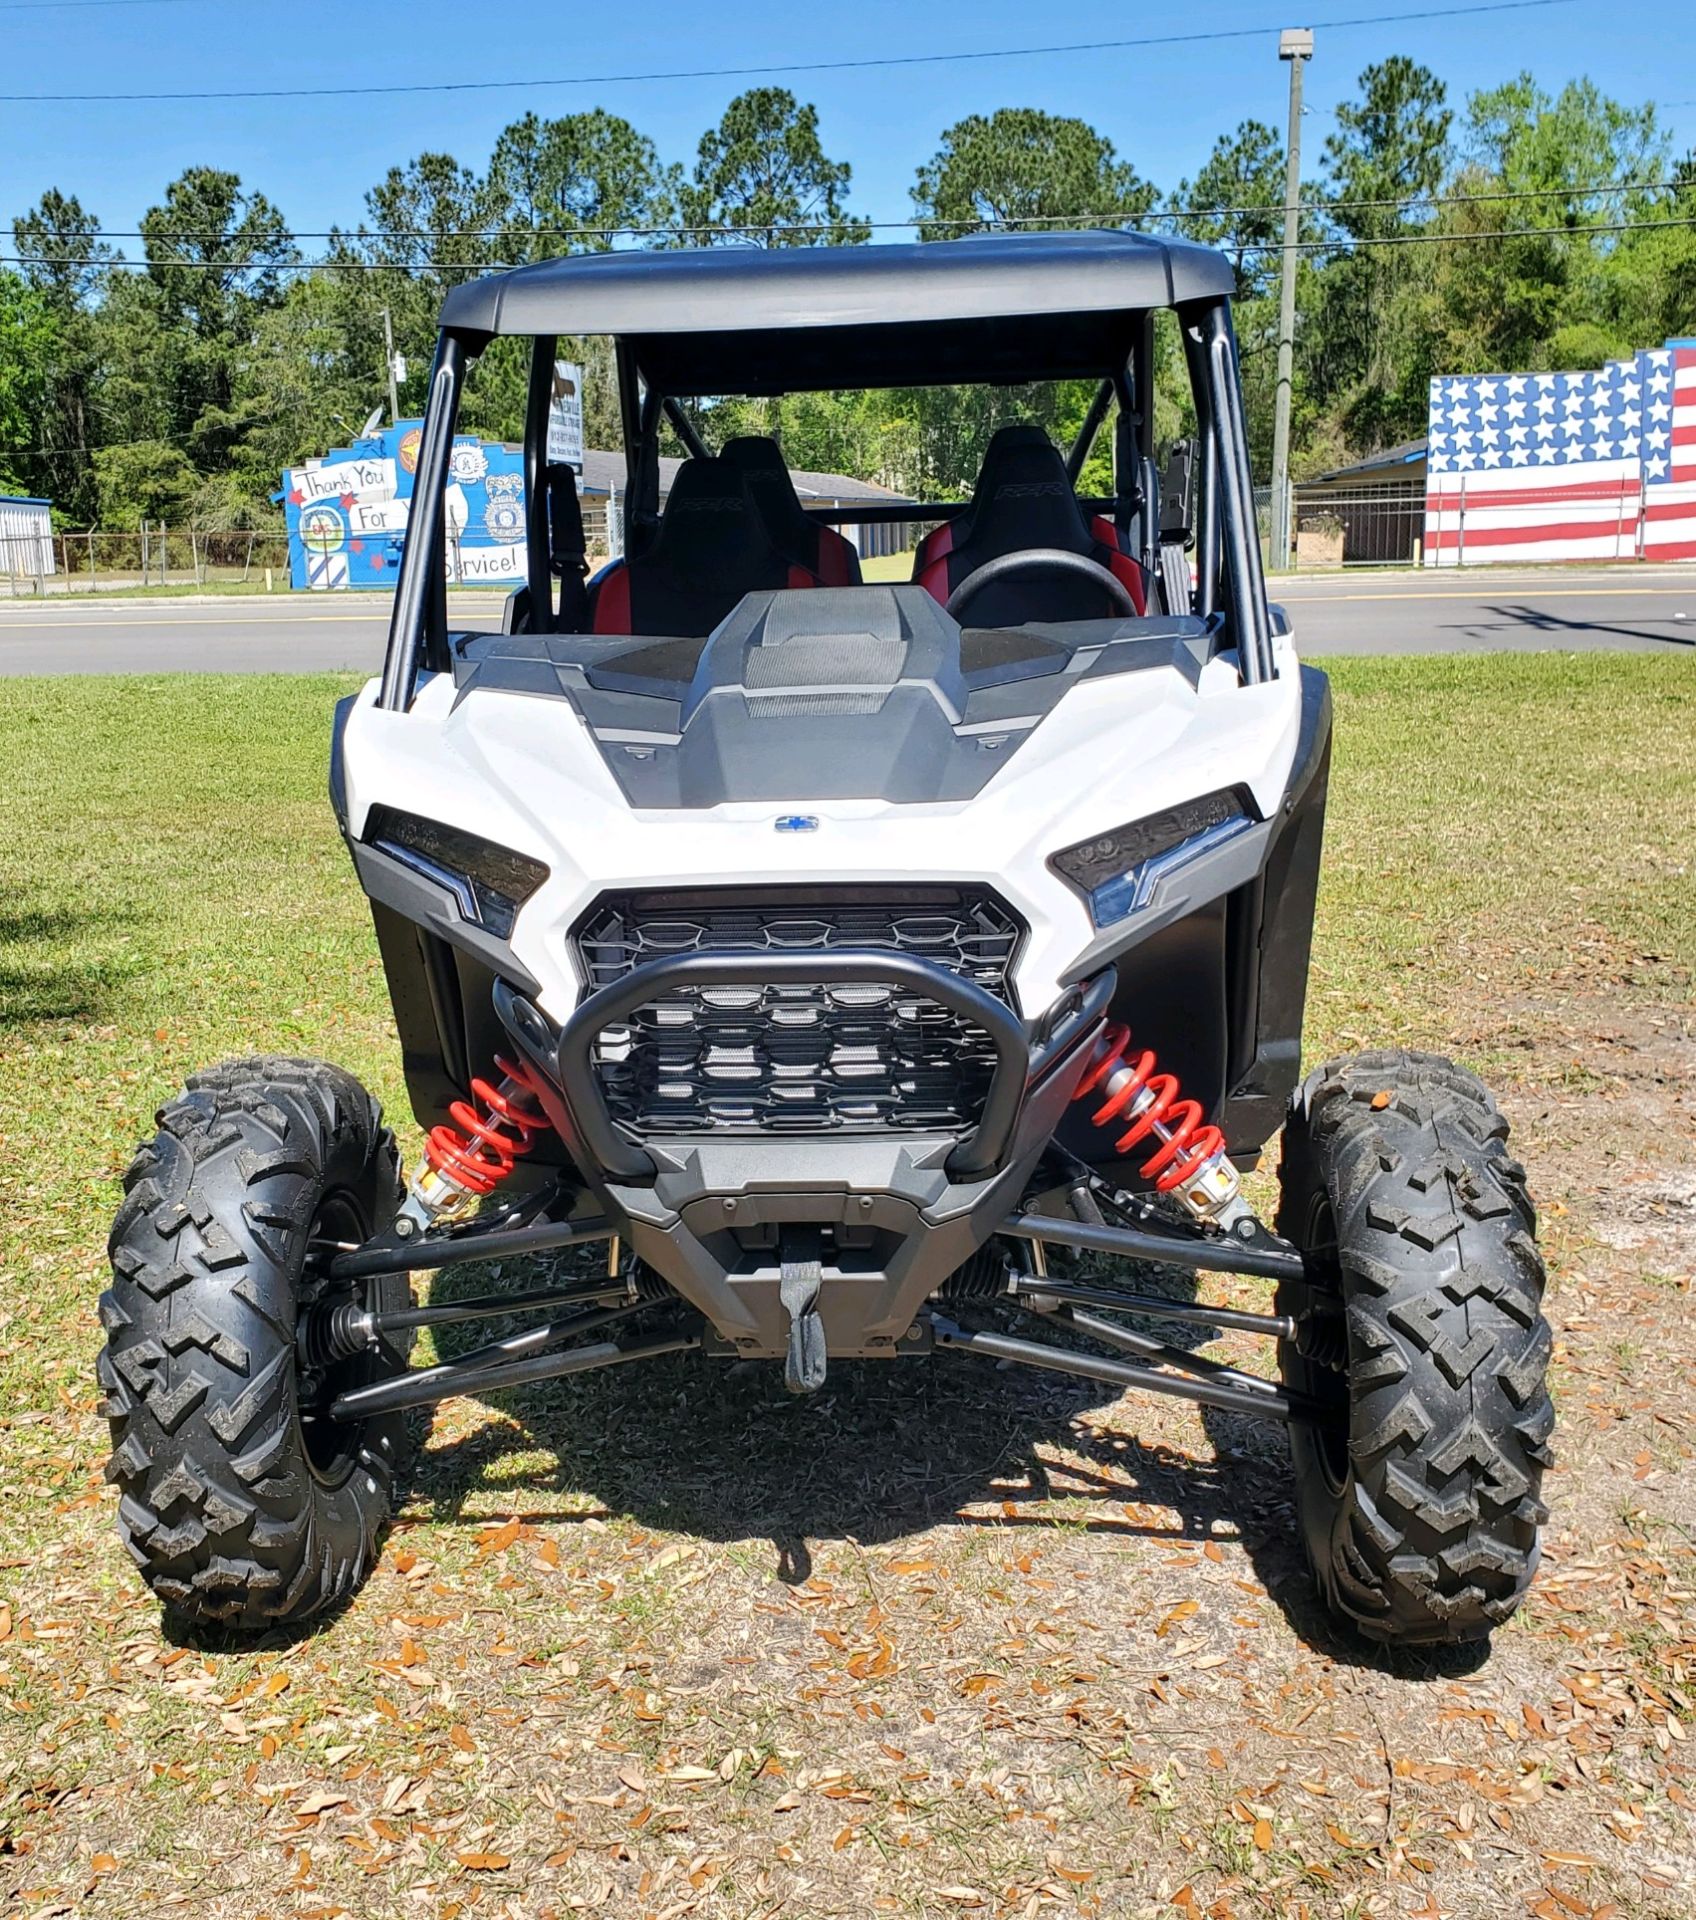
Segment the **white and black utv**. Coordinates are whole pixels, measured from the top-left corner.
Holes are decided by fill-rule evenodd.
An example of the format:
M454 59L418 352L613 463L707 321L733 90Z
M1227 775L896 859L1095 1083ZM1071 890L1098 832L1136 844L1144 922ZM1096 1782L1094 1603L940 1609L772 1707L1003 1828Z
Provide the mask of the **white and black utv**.
M1224 259L1194 245L1115 232L844 249L621 253L551 262L459 287L446 300L384 673L336 713L331 796L373 913L425 1153L405 1186L376 1103L345 1072L311 1061L255 1056L195 1075L132 1166L113 1235L103 1360L124 1542L169 1609L248 1628L300 1619L349 1596L371 1566L400 1476L409 1408L677 1351L769 1360L803 1393L839 1358L1025 1363L1286 1423L1308 1552L1325 1600L1366 1634L1399 1643L1480 1638L1515 1609L1535 1569L1551 1420L1534 1215L1492 1096L1447 1060L1392 1050L1298 1067L1329 758L1330 699L1264 592ZM1096 398L1067 453L1027 425L994 436L970 501L805 512L771 441L711 445L712 396L1092 381ZM527 575L499 635L454 632L446 616L446 486L467 365L503 337L529 339ZM546 459L555 340L593 334L615 341L628 483L628 552L588 580L574 472ZM414 1273L606 1241L592 1278L416 1305ZM1153 453L1155 312L1173 312L1187 370L1192 487L1161 486ZM1112 1279L1112 1258L1274 1282L1266 1312L1232 1311ZM883 520L931 524L908 585L861 585L853 530ZM535 1328L424 1370L407 1365L415 1329L530 1311ZM1150 1336L1161 1322L1269 1335L1277 1379ZM1277 1231L1251 1212L1236 1174L1283 1127ZM1099 432L1112 437L1112 495L1080 499L1077 476ZM667 430L689 453L661 502L659 444Z

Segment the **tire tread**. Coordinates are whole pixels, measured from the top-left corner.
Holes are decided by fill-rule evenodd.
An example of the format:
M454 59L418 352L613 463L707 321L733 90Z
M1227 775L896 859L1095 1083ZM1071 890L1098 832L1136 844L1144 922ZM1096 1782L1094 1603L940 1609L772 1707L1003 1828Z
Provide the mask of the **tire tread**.
M1370 1636L1405 1644L1481 1638L1513 1613L1534 1576L1545 1509L1540 1491L1554 1415L1544 1379L1552 1341L1541 1310L1544 1276L1524 1170L1507 1152L1508 1122L1477 1078L1441 1056L1384 1049L1329 1062L1310 1075L1295 1098L1284 1150L1280 1228L1300 1241L1315 1190L1322 1187L1335 1216L1347 1341L1350 1420L1347 1482L1336 1493L1314 1469L1314 1441L1296 1443L1304 1531L1319 1583L1332 1607Z
M166 1607L199 1622L255 1628L300 1619L352 1594L371 1563L402 1461L392 1433L362 1448L354 1469L334 1485L315 1476L305 1453L295 1396L294 1301L304 1237L327 1179L359 1192L376 1226L398 1199L397 1153L377 1104L351 1076L325 1063L279 1056L251 1056L198 1072L157 1115L157 1136L137 1149L110 1237L112 1283L100 1304L108 1342L96 1368L114 1441L106 1473L119 1490L118 1525L124 1545Z

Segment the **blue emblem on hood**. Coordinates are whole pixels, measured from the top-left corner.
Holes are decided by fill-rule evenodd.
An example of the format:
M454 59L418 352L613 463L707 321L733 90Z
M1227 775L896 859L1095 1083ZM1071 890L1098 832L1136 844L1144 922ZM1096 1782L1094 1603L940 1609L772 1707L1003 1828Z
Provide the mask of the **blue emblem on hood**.
M776 831L784 833L807 832L818 831L819 821L817 816L802 814L787 814L778 816L774 824Z

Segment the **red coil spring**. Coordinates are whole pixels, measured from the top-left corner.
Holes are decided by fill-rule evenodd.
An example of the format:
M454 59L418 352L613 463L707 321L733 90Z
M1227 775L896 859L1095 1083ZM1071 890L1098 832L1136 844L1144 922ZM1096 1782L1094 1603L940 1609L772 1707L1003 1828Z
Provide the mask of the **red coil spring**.
M1216 1126L1203 1124L1203 1109L1198 1101L1181 1097L1179 1081L1174 1074L1156 1072L1156 1054L1146 1049L1134 1061L1130 1056L1131 1035L1126 1025L1109 1023L1096 1040L1094 1054L1073 1097L1082 1100L1106 1085L1123 1069L1125 1077L1092 1117L1096 1126L1108 1126L1134 1104L1145 1089L1155 1097L1115 1143L1115 1153L1123 1157L1157 1131L1160 1145L1140 1169L1144 1177L1154 1181L1158 1192L1167 1193L1183 1184L1224 1148L1224 1136Z
M510 1175L519 1157L529 1150L533 1136L546 1131L549 1123L535 1107L536 1093L526 1069L497 1054L495 1064L505 1077L499 1088L480 1078L471 1079L470 1090L485 1112L462 1100L448 1108L453 1125L439 1125L430 1132L424 1151L427 1162L439 1174L474 1194L485 1196Z

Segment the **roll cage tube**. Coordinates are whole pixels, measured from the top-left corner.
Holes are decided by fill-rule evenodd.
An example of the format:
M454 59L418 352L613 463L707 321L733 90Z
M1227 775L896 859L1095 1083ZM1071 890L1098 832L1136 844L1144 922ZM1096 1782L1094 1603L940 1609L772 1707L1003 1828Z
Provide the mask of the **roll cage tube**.
M1221 299L1178 309L1192 385L1202 420L1206 483L1198 543L1198 571L1203 590L1197 612L1214 610L1206 604L1207 585L1223 559L1230 629L1237 646L1242 682L1253 685L1275 678L1270 621L1263 576L1235 340L1227 301Z
M555 602L550 545L550 515L547 495L546 452L556 342L554 336L538 336L533 339L527 396L523 466L525 492L526 572L529 601L528 625L531 632L550 632L556 630Z
M459 335L442 333L431 374L401 571L393 607L378 705L383 708L403 712L410 707L421 662L432 639L438 649L445 646L445 583L443 575L446 482L458 404L466 363L466 344Z

